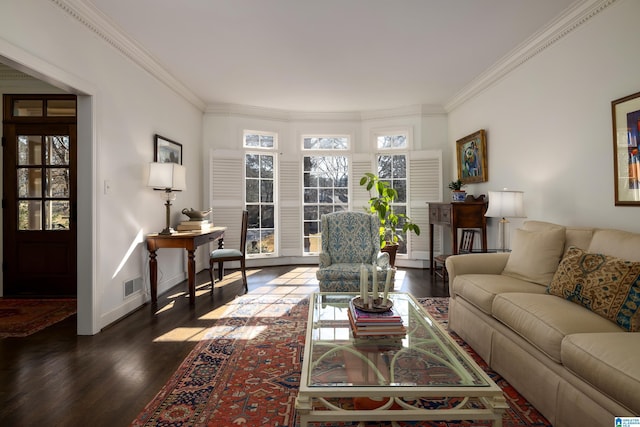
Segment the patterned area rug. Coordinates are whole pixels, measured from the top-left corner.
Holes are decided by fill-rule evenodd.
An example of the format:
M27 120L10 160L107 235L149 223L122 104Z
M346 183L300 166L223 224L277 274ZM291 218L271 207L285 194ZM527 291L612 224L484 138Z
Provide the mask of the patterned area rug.
M158 426L247 427L251 426L298 427L299 421L294 406L299 383L309 302L306 296L257 296L245 295L230 303L227 312L207 334L206 338L200 341L163 388L133 422L131 426ZM503 390L510 407L503 417L503 427L550 426L549 422L503 379L495 373L458 337L454 336ZM419 301L435 319L444 324L447 320L448 298L427 298ZM440 427L483 426L490 423L460 421L456 422L406 422L399 425ZM356 426L357 423L340 423L331 425ZM366 425L391 425L388 423L375 423Z
M0 298L0 338L13 337L22 337L30 335L56 323L76 313L77 307L76 299L9 299Z

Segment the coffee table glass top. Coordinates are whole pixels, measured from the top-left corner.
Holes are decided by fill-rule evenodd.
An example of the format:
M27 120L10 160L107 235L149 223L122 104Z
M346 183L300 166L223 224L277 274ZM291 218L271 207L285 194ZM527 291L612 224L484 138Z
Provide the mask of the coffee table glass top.
M471 359L466 352L455 343L449 335L419 304L411 295L404 293L391 293L390 297L408 332L404 336L354 338L347 313L349 300L357 295L348 293L315 293L311 297L309 320L313 326L307 337L311 346L306 353L310 359L304 365L307 370L303 375L307 387L435 387L491 387L490 380Z

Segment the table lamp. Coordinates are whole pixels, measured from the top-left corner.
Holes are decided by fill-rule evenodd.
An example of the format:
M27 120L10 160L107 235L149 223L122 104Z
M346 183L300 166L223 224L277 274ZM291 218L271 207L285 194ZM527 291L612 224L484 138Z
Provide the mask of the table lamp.
M486 217L496 217L500 218L498 235L499 249L501 251L507 250L506 237L507 228L509 222L506 218L521 218L526 217L523 200L523 191L512 191L505 190L501 191L488 191L488 208L485 214Z
M179 191L186 190L186 170L184 166L174 163L163 163L151 162L149 166L148 186L157 191L162 191L161 198L165 200L166 218L166 227L158 234L165 235L175 234L175 230L170 227L170 211L171 201L176 199L175 192Z

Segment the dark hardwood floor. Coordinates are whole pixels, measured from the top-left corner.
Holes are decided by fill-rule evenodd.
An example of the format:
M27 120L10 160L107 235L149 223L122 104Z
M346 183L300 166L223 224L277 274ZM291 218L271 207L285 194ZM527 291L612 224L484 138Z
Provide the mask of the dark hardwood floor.
M208 272L203 270L197 277L199 287L195 306L189 306L186 280L159 297L157 307L148 304L93 336L76 336L76 315L28 337L0 339L0 426L74 426L111 427L128 426L162 387L195 345L206 329L214 324L216 309L243 292L238 272L233 272L220 283L216 283L213 300L210 295ZM249 292L277 292L288 279L288 286L314 282L313 266L282 266L247 270ZM399 269L396 280L396 289L412 293L415 297L448 296L448 288L440 281L433 283L428 269Z

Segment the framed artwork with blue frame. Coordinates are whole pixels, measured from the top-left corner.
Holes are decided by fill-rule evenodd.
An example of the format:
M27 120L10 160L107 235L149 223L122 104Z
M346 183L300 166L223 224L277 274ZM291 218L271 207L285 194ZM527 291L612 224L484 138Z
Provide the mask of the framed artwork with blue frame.
M640 206L640 117L640 92L612 101L612 117L614 160L614 180L615 206Z

